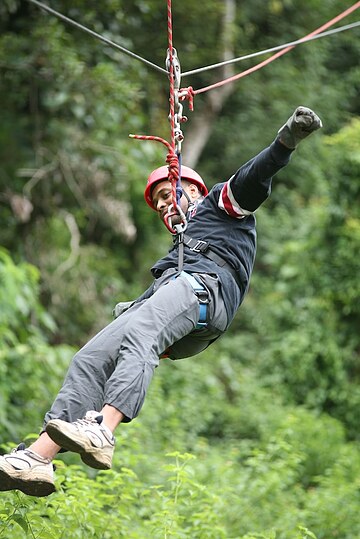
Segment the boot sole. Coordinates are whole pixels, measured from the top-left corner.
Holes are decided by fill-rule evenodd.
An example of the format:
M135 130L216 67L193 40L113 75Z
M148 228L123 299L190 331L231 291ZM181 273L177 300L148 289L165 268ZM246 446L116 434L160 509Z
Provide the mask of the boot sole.
M89 440L81 438L76 438L75 434L71 432L71 437L62 431L56 423L50 421L46 427L46 432L55 443L67 451L78 453L85 464L95 469L103 470L107 470L111 468L113 450L108 451L107 455L107 448L102 448L100 449L93 446ZM99 460L99 453L101 453L102 460Z
M10 475L4 470L0 469L0 491L8 491L17 489L27 495L38 497L44 497L50 495L56 491L55 485L44 477L30 478L31 469L28 474L26 471L12 473L14 474ZM22 477L19 476L21 472Z

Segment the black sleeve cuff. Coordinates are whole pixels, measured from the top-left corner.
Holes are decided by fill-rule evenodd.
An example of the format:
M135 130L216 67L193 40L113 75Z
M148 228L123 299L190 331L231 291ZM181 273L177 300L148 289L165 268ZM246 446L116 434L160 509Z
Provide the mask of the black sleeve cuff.
M289 158L294 151L294 149L290 149L285 146L280 142L279 138L276 138L270 146L270 149L271 155L275 162L281 164L281 165L289 163L288 162Z

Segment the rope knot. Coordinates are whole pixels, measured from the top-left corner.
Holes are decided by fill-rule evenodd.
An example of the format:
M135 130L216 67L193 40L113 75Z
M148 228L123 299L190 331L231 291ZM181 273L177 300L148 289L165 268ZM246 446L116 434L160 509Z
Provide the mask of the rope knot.
M179 178L179 162L178 157L175 153L171 152L170 151L167 155L166 161L169 167L168 176L169 181L173 184L177 184L176 183Z
M188 100L189 102L189 110L192 111L194 110L194 99L195 93L192 87L190 86L186 88L182 88L179 93L179 100L181 101Z

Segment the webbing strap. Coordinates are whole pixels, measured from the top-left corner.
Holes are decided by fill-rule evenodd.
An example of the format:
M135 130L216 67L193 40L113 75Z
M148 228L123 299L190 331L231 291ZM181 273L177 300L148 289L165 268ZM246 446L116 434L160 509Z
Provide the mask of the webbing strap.
M197 324L196 329L200 329L207 326L207 319L208 297L208 293L204 285L195 278L192 274L182 271L179 276L184 278L188 280L192 287L199 300L199 319Z
M182 272L183 268L184 252L184 234L181 232L179 232L177 237L178 253L178 271L181 272Z
M219 266L222 267L231 273L237 284L240 286L238 273L236 271L230 264L214 251L211 248L210 244L205 241L192 238L185 234L184 233L183 242L189 249L194 252L199 253L213 261Z

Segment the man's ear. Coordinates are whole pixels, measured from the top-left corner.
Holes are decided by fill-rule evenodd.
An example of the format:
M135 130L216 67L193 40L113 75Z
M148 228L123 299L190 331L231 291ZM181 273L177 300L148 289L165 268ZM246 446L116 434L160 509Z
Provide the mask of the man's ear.
M191 199L192 202L200 197L200 192L198 188L195 184L191 183L190 183L188 188L188 192Z

